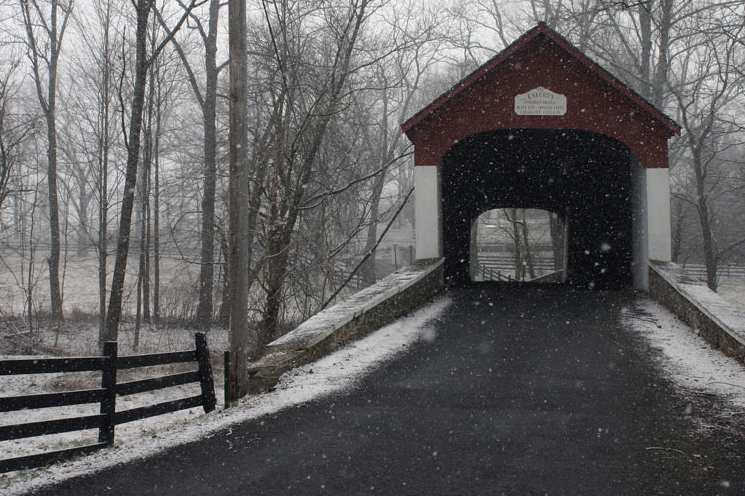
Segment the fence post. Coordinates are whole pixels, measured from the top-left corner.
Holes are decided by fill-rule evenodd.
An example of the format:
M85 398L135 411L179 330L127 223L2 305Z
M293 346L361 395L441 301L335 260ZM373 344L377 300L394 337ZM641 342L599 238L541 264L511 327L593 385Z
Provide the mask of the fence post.
M110 445L114 444L115 434L116 395L117 373L117 366L118 344L114 341L104 342L103 353L104 358L102 370L102 388L105 393L100 405L101 423L99 431L99 443Z
M199 367L200 384L201 388L203 402L203 406L205 413L209 413L215 409L216 401L213 378L206 337L204 333L199 332L195 334L196 350L196 354Z

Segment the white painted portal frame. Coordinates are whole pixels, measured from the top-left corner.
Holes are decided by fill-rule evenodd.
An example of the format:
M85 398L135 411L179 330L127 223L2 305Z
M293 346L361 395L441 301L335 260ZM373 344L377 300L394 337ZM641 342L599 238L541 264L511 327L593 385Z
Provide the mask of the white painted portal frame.
M644 168L632 154L631 165L633 237L633 279L635 289L648 290L648 260L671 261L671 217L669 175L669 168Z
M415 176L415 229L416 237L415 246L417 259L442 258L441 213L441 199L438 166L418 166L414 168Z

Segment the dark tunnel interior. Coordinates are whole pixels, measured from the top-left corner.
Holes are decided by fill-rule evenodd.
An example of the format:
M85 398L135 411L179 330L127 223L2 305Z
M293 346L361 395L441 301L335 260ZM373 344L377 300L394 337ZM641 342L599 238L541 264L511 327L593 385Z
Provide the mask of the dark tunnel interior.
M535 208L563 214L568 222L568 257L566 281L569 285L601 289L627 288L632 286L632 225L630 151L625 145L611 138L596 133L566 130L501 130L476 135L455 144L443 159L440 169L442 207L444 268L446 283L452 286L470 283L469 262L469 249L471 226L481 213L495 208Z

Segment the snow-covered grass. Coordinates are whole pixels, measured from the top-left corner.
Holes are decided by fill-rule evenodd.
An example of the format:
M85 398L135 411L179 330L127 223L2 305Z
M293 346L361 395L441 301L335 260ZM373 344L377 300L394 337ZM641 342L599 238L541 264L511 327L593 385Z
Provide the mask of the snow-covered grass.
M34 312L42 312L49 311L49 283L48 270L42 254L38 254L30 284L28 278L28 263L14 253L2 252L0 256L0 309L6 315L20 315L24 311L25 299L25 291L32 287L34 298ZM63 309L66 313L77 312L88 314L98 314L99 295L98 282L98 262L94 256L82 257L72 256L66 258L61 269L61 279L64 300ZM196 298L198 288L194 283L198 278L198 265L182 259L163 258L161 262L161 296L164 315L180 312L179 306ZM123 310L125 315L134 315L134 306L138 266L138 260L130 258L127 265L127 271ZM110 261L109 273L113 267L113 261ZM107 290L110 286L110 272Z
M23 494L37 488L69 478L91 473L110 466L141 458L176 445L208 437L237 423L269 414L351 388L361 377L383 362L404 351L426 333L430 323L450 305L449 298L441 298L425 308L375 332L320 360L285 374L274 392L248 397L232 408L217 411L206 415L195 409L123 425L116 428L117 445L78 460L43 468L6 474L0 477L0 492L9 495Z
M717 291L720 296L729 302L742 308L745 309L745 278L741 277L722 277Z
M0 318L28 315L26 294L30 289L32 294L32 316L49 315L49 277L43 255L38 253L29 285L27 262L14 253L0 250ZM199 263L185 259L163 257L160 264L159 302L161 322L184 322L194 318L199 296ZM63 294L63 308L66 318L80 316L86 319L99 314L99 296L98 263L95 257L70 256L65 258L61 279ZM123 317L133 319L136 312L137 274L140 261L135 257L129 257L122 306ZM306 317L308 302L299 300L286 302L284 319L292 321L299 321ZM265 296L262 287L257 284L252 287L250 296L251 318L257 317ZM355 291L350 287L341 291L335 301L342 301ZM108 280L106 285L107 295L110 288L113 263L110 259ZM305 294L306 288L296 287L288 293ZM317 297L321 302L331 294L322 294ZM319 283L319 291L326 291L324 284ZM217 283L215 291L220 290Z

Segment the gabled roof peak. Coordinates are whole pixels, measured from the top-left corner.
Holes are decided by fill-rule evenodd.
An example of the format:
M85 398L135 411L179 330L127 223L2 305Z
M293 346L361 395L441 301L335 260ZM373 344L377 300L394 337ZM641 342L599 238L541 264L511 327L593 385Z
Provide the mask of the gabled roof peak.
M525 33L510 45L440 96L405 122L402 126L403 133L408 133L455 97L473 85L488 73L507 61L511 57L519 52L539 38L544 37L557 46L588 69L591 73L611 86L618 93L630 100L643 111L666 128L670 137L680 132L680 126L649 102L587 56L544 22L539 22L535 27Z

